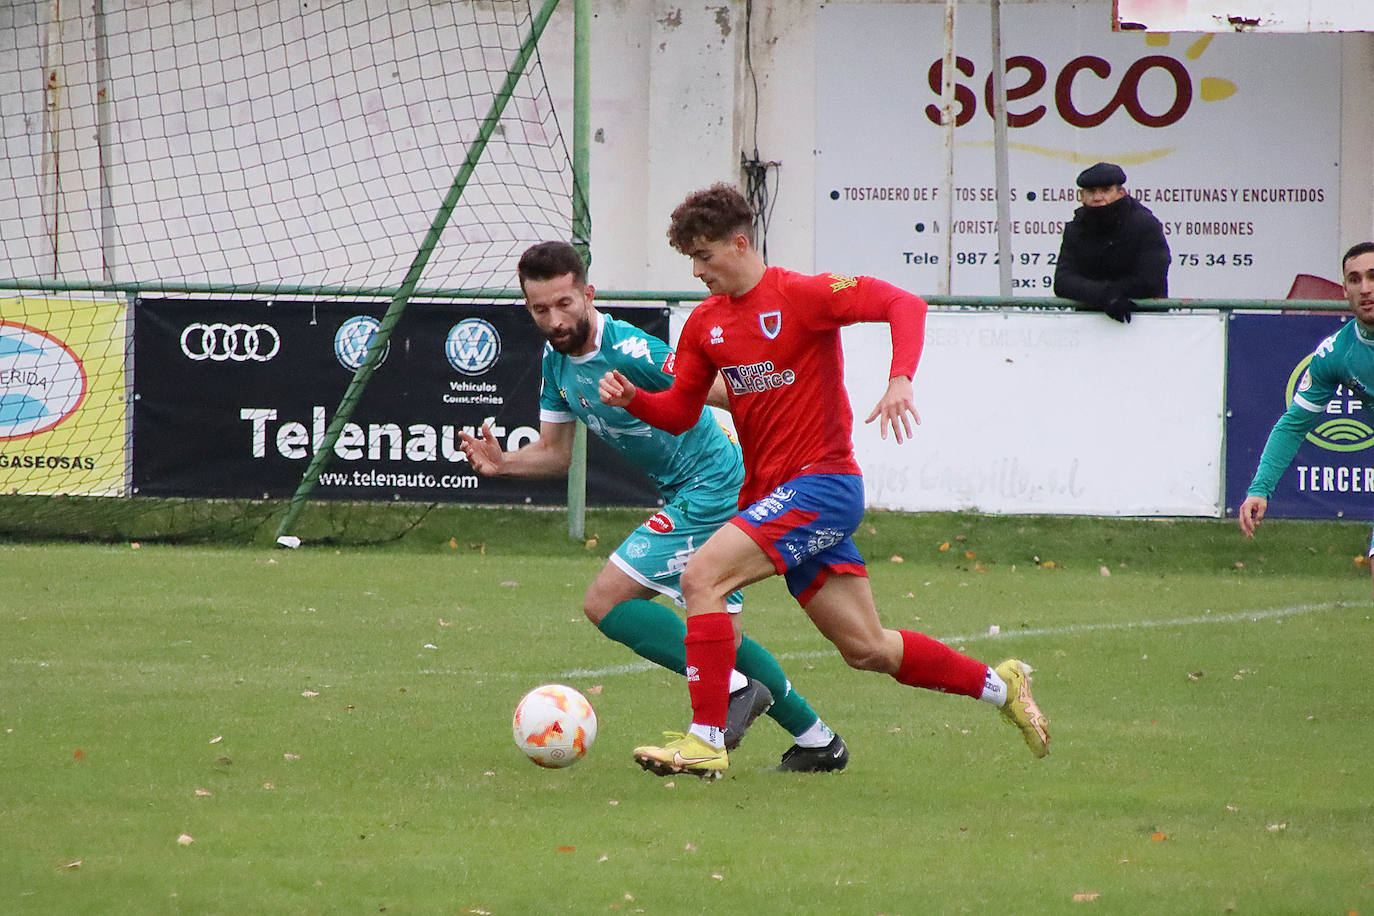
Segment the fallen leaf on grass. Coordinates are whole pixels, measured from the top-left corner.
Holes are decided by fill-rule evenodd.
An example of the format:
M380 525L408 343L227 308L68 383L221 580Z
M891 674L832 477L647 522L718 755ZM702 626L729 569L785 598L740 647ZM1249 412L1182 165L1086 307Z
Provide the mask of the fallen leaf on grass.
M194 791L194 795L197 797L209 797L213 794L211 791L200 788L196 788Z
M576 846L570 845L561 845L556 848L557 853L571 853L576 852Z
M587 695L600 695L603 691L603 685L594 685L586 689Z
M1187 676L1189 680L1196 681L1202 679L1205 675L1203 670L1200 669L1189 673Z
M447 545L451 548L456 548L458 545L456 538L451 538Z
M512 580L501 581L500 586L503 587L519 587L519 582Z
M310 690L306 690L301 693L301 696L307 698L311 698L319 696L318 692Z
M219 743L223 741L223 736L221 735L213 738L207 743L211 744L211 745Z
M81 867L84 860L78 859L64 864L62 867L66 869L76 869Z
M188 846L195 842L193 837L189 834L183 833L177 837L177 844L181 846Z
M1354 565L1358 568L1368 568L1370 564L1370 557L1363 555L1358 555L1353 558Z
M80 748L76 748L73 753L73 759L76 761L82 761L84 758L84 751Z
M1150 838L1152 842L1163 842L1169 840L1169 836L1166 832L1156 831L1157 832L1152 832Z
M1101 896L1099 892L1080 892L1074 894L1072 898L1072 902L1088 902L1097 900Z
M452 626L452 622L440 618L437 623L442 627L448 627Z
M973 551L965 550L964 555L966 559L975 559L976 555Z
M595 548L598 544L598 538L593 537L586 540L584 545L585 549L590 550Z
M1286 822L1284 823L1267 823L1265 829L1270 832L1276 832L1286 830L1287 826Z
M947 541L939 545L938 550L942 552L947 551L950 549L951 544Z
M301 755L297 753L285 752L284 755L284 759L291 760L297 760L301 759Z
M890 562L895 563L904 563L904 558L900 555L895 554L890 557Z
M1103 565L1104 566L1100 566L1099 571L1100 576L1105 577L1110 577L1112 574L1110 570L1107 566Z

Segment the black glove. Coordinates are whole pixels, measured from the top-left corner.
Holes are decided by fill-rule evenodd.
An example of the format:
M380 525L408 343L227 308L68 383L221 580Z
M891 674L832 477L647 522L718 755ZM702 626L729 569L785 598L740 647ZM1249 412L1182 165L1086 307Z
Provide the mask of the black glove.
M1136 303L1130 299L1123 296L1117 296L1109 301L1103 310L1111 319L1124 323L1130 323L1132 314L1136 307Z

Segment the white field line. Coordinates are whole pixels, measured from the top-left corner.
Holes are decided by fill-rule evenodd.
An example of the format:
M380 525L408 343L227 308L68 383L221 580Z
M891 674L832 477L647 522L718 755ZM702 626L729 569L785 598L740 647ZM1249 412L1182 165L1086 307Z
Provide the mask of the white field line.
M1345 609L1354 606L1344 602L1326 602L1276 608L1215 614L1210 613L1174 619L1074 624L1042 628L1008 629L996 634L986 632L933 637L944 643L954 645L983 640L1005 640L1018 637L1054 636L1090 632L1179 627L1251 622ZM572 669L559 676L567 678L594 678L648 671L660 667L646 661L637 661L625 664L594 669ZM781 661L830 656L836 654L834 649L777 654L775 658Z

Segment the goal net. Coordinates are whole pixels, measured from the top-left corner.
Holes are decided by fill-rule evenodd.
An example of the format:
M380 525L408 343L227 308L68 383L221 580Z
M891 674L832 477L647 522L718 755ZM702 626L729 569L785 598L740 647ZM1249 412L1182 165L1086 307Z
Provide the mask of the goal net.
M130 415L138 393L131 324L138 295L185 295L230 301L394 295L423 245L432 244L416 294L442 295L513 287L515 258L536 240L571 237L574 185L570 162L538 51L514 71L539 15L528 1L260 0L236 4L191 0L101 0L79 5L47 1L0 5L0 348L0 490L12 504L0 512L0 534L52 510L56 498L130 496ZM436 215L466 162L472 172L436 237ZM121 520L143 512L170 529L168 505L117 509ZM479 134L485 146L475 165L466 161Z

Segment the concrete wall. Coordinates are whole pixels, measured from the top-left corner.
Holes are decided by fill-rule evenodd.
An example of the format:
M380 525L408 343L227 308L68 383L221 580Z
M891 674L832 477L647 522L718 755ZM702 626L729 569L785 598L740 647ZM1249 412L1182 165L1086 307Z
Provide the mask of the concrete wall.
M815 62L826 36L816 34L816 3L805 0L772 0L675 3L659 0L599 0L594 5L592 95L592 188L594 278L602 288L698 289L685 260L671 251L664 240L668 214L686 192L719 180L739 181L741 152L777 162L775 207L768 239L770 261L801 270L844 269L844 265L814 262L814 151L816 147ZM1364 101L1374 96L1374 37L1366 33L1342 36L1340 238L1352 242L1374 237L1374 109ZM551 75L559 71L571 44L550 43L544 49ZM1236 138L1237 156L1283 156L1283 150L1245 149L1244 138ZM565 35L571 35L572 7L566 3L555 26ZM746 16L753 74L745 69ZM1110 3L1102 0L1103 30L1110 29ZM571 112L569 93L560 95Z

